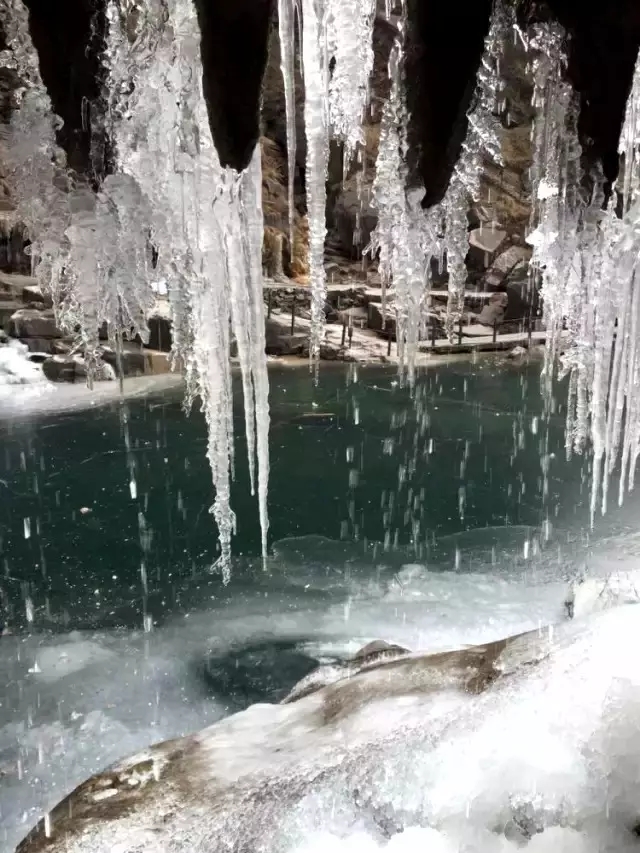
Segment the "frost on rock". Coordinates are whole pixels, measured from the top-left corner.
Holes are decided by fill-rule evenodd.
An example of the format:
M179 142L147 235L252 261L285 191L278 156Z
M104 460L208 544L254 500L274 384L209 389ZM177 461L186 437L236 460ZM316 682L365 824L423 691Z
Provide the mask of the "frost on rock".
M199 395L209 429L208 456L213 474L215 501L212 509L219 531L223 577L228 580L231 540L236 522L229 503L233 456L232 388L230 358L231 333L236 338L245 399L246 431L252 488L256 458L263 550L266 556L269 417L261 270L262 226L260 157L258 150L244 173L222 168L212 139L202 87L199 28L192 0L147 0L130 8L128 3L110 0L107 7L108 128L115 146L116 172L106 178L97 194L68 176L61 151L55 145L55 117L40 77L22 0L0 0L0 14L12 53L1 58L16 65L26 85L21 107L14 114L6 145L8 164L20 198L19 212L34 236L34 268L41 283L52 293L61 327L71 333L77 328L89 365L97 363L99 329L104 323L118 348L126 334L146 335L146 318L154 300L154 285L167 281L174 326L174 360L185 368L188 402Z
M538 52L533 64L537 116L534 129L533 197L532 231L528 239L533 247L532 267L541 277L547 339L543 386L550 397L556 361L561 361L561 373L569 375L566 436L567 454L583 452L590 440L593 453L591 512L593 520L599 504L606 512L612 472L620 462L619 503L627 487L632 488L640 446L640 403L637 392L640 377L640 284L637 279L640 252L640 61L636 71L620 141L622 188L622 217L616 214L617 192L605 203L603 175L593 173L591 197L587 197L581 186L580 151L577 132L578 113L575 96L563 77L565 60L562 48L563 33L558 27L536 27L530 45Z

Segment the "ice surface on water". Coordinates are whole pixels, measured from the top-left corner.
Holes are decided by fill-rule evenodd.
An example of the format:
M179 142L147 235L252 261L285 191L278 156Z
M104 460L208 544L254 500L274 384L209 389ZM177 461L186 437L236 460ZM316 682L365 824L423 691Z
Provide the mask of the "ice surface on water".
M407 564L395 572L381 571L378 580L335 572L342 580L319 599L312 596L304 563L279 566L287 585L279 596L245 596L242 601L222 603L214 611L193 612L147 634L136 632L77 633L55 637L5 637L1 639L0 682L9 686L0 711L0 769L4 772L0 832L7 831L7 850L48 807L90 774L151 743L201 728L224 715L227 698L205 695L193 667L213 650L220 652L256 638L291 638L307 655L334 660L352 655L369 640L384 639L417 650L437 651L495 639L564 620L567 583L548 580L548 573L513 571L507 564L493 574L431 571L421 564ZM350 739L366 741L382 729L391 731L402 721L412 725L424 715L410 704L370 711L353 721ZM273 733L262 709L255 708L245 735L270 745ZM633 556L628 556L619 585L625 588L623 599L608 599L609 606L627 598L637 570ZM592 572L605 577L612 569L610 542ZM442 773L446 767L446 752L439 766ZM452 757L451 774L460 759ZM343 605L349 601L348 620ZM594 609L590 600L584 610ZM443 711L451 706L446 698Z

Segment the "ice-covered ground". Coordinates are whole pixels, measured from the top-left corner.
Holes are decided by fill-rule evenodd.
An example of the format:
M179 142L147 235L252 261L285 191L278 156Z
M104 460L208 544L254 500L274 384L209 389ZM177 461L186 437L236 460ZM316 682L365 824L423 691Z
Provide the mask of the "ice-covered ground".
M321 662L351 655L366 642L380 638L418 650L436 651L495 639L566 620L567 581L547 572L495 571L478 573L432 572L419 564L407 564L394 574L382 574L374 581L369 574L334 583L329 569L324 580L315 569L307 575L303 566L281 565L286 582L275 595L266 597L262 592L181 617L152 632L110 632L57 635L7 636L0 639L0 684L6 685L0 707L0 849L9 851L43 813L88 776L146 745L203 728L238 707L228 685L215 683L216 668L203 680L203 664L213 656L223 663L230 650L287 639L301 653ZM608 576L612 569L623 572L624 582L608 582L608 597L584 585L577 601L579 613L635 599L634 568L639 565L631 549L614 563L608 550L590 564L592 575ZM440 752L440 770L449 766L448 796L459 796L455 785L468 785L471 778L482 788L481 775L492 774L492 786L503 784L494 774L490 748L486 755ZM495 851L498 846L460 847L423 829L391 841L405 849ZM541 732L531 742L532 752L563 764L558 771L563 779L576 755L559 753L550 734ZM568 831L550 847L531 846L530 850L589 850ZM548 711L556 705L560 714L570 697L550 687ZM364 850L381 845L380 839L357 836L347 842ZM309 594L313 587L330 589L329 603ZM314 839L313 832L301 846L326 845L326 840ZM277 675L281 659L276 652L271 664ZM504 777L504 797L515 777ZM503 733L493 731L498 751ZM548 700L539 700L536 715ZM264 664L264 657L256 660L256 668Z
M21 386L19 392L21 398L31 400L41 398L44 392L49 390L53 387L44 376L41 365L33 363L28 357L28 347L17 340L10 340L4 344L0 345L0 408L8 400L16 397L17 386Z

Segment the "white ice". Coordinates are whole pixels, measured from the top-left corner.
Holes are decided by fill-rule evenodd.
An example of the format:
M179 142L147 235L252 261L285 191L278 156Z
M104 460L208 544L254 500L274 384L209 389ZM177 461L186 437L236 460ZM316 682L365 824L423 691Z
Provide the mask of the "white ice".
M92 773L149 744L202 728L225 714L225 700L206 694L193 669L210 654L259 638L291 638L302 650L322 660L347 658L372 639L383 639L415 650L440 651L538 629L548 637L547 624L567 622L566 601L570 586L545 570L515 570L504 562L490 573L434 572L419 564L407 564L395 572L381 570L378 582L343 571L340 566L327 566L326 576L335 578L329 585L305 562L287 561L271 566L286 584L278 596L251 595L178 618L151 632L104 632L0 638L0 683L7 685L0 709L0 769L3 773L0 832L7 851L45 810ZM625 540L607 545L591 562L591 589L621 589L623 594L606 598L608 608L630 600L640 566L634 547ZM606 602L595 593L577 609L582 617ZM383 722L374 712L357 726L363 735ZM256 725L266 728L260 709L256 709ZM411 705L401 713L412 715Z

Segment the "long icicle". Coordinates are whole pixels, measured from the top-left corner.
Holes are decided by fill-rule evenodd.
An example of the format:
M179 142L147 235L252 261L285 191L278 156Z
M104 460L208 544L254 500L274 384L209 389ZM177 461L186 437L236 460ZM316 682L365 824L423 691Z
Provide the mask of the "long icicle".
M297 146L296 121L295 66L295 7L294 0L278 0L278 12L279 36L281 59L281 69L283 80L285 99L288 166L288 192L290 251L293 257L295 232L295 211L294 200Z

